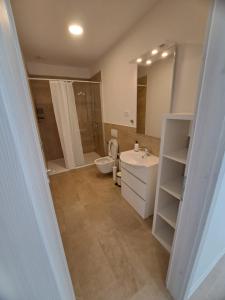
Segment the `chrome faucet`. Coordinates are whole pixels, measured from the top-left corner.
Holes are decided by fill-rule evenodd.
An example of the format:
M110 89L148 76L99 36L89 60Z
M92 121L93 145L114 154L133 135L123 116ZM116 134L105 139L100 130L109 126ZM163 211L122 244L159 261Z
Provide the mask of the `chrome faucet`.
M142 158L144 158L151 155L151 152L147 147L143 146L144 147L139 147L139 151L143 151L144 153L142 156Z

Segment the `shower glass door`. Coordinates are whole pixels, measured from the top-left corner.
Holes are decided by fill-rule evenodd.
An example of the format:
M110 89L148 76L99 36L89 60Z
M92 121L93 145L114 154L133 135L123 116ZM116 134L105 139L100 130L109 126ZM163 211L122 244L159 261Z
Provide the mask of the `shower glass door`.
M85 160L85 164L93 163L95 159L105 155L104 146L103 136L102 115L101 107L100 88L100 83L78 82L74 82L73 85L76 105L78 117L81 138Z

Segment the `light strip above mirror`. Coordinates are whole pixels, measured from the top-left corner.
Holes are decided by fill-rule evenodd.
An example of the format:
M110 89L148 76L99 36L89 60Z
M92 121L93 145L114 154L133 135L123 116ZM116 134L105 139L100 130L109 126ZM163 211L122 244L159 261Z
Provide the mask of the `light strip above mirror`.
M176 47L175 43L167 42L168 43L164 43L141 55L131 61L130 63L135 64L142 66L149 66L156 61L160 60L158 59L163 59L171 55L175 55L176 51Z

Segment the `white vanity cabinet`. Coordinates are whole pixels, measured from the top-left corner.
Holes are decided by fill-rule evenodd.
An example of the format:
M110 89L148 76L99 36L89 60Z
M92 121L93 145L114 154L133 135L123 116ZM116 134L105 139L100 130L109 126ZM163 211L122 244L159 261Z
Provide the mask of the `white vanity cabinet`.
M137 153L133 150L121 153L120 160L121 158L121 170L122 174L121 181L121 188L123 196L127 201L138 213L144 219L148 217L153 214L155 197L157 175L158 163L158 157L152 155L145 157L142 151Z

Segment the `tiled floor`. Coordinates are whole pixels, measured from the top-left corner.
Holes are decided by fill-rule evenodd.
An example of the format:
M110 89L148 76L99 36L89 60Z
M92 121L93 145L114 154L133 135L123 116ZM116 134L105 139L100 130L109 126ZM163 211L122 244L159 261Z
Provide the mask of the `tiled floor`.
M171 298L165 287L165 279L169 256L151 234L151 228L152 218L144 222L121 196L120 188L113 184L111 176L101 174L96 170L95 165L52 176L50 179L54 202L64 246L77 300L165 300Z
M225 255L224 255L207 277L198 289L190 299L191 300L225 300Z
M47 166L49 175L53 175L68 171L69 170L65 167L65 163L64 158L59 158L61 159L51 160L53 161L48 161ZM91 152L89 153L85 153L84 156L84 166L88 165L93 164L95 159L100 158L100 154L99 156L96 152Z
M57 174L68 171L68 169L66 169L65 164L64 158L59 158L61 159L58 159L50 161L47 162L48 174L48 175L52 175Z
M89 153L85 153L84 155L85 165L92 164L93 164L95 159L100 158L100 155L95 152L91 152Z

